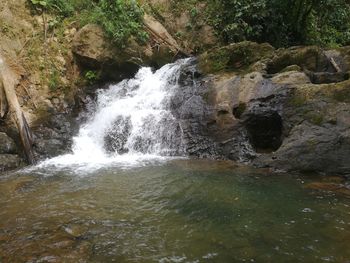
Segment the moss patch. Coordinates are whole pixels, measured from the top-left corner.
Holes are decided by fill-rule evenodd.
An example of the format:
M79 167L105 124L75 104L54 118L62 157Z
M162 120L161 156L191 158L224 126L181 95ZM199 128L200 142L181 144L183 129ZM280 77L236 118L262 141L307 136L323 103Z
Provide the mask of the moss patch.
M319 126L323 124L324 120L323 114L322 114L319 112L314 111L312 112L308 112L310 113L306 114L306 119L311 123L315 125Z
M336 101L341 102L350 103L350 85L348 86L347 86L343 89L338 89L334 91L333 97Z
M245 41L245 42L236 43L224 47L218 48L213 49L205 53L199 57L199 67L202 72L208 74L216 73L218 72L237 71L239 72L247 70L252 64L262 59L270 57L273 54L274 48L268 44L260 44L252 42Z
M272 60L268 65L268 73L273 74L277 73L282 71L288 67L293 65L297 65L303 69L306 69L312 71L317 71L328 63L328 61L323 52L319 47L311 46L309 47L292 48L286 49L281 49L277 51L275 56Z

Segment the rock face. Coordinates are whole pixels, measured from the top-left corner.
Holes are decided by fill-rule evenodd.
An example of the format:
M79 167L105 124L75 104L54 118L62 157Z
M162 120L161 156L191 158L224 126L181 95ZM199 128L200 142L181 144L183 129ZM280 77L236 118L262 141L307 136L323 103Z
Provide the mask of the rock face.
M155 0L140 0L144 3L149 7L148 13L149 12L154 15L165 26L168 31L177 41L186 52L192 54L197 55L206 50L218 45L220 41L217 37L215 30L208 22L208 16L207 18L208 10L206 4L200 1L189 1L191 2L181 1Z
M103 74L102 78L119 81L123 79L132 77L137 71L140 66L145 65L159 67L171 62L179 56L183 54L180 47L175 40L164 27L164 26L151 16L146 14L144 18L145 29L149 35L149 42L141 44L131 37L124 47L118 47L106 37L104 31L100 26L93 24L88 24L78 31L73 40L72 46L72 50L80 64L86 69L94 69L100 70Z
M300 47L287 50L269 51L252 55L255 59L247 60L243 71L241 67L223 67L213 75L203 74L203 68L207 70L206 62L213 62L199 57L199 68L195 62L185 68L180 79L181 88L173 99L174 113L181 121L189 154L202 157L226 158L255 165L259 167L269 167L289 171L332 173L350 175L350 80L328 78L320 84L312 83L310 72L317 74L337 74L329 59L313 47L309 48ZM348 68L346 56L335 58L343 70L337 73L346 76ZM231 45L225 52L236 52ZM291 58L286 63L285 58Z
M16 152L16 146L14 142L6 133L0 132L0 154L12 154Z
M0 172L3 172L8 170L15 169L19 167L24 164L23 159L21 159L18 155L10 154L0 154Z
M0 132L0 172L6 171L7 170L14 169L22 165L23 164L23 160L16 154L17 152L17 148L14 142L6 133Z
M199 56L199 67L201 71L206 74L215 73L223 71L250 71L249 67L259 67L259 64L254 64L259 61L263 61L273 55L274 48L270 45L266 43L262 44L258 44L253 42L246 41L244 42L236 43L226 46L210 50L206 52Z
M138 67L136 63L132 61L132 56L125 60L119 52L117 48L113 46L111 42L106 37L102 28L94 24L88 24L78 31L73 40L72 49L73 53L82 67L87 69L100 70L104 74L103 78L118 80L129 77L136 72Z
M54 157L58 155L64 154L70 151L72 144L72 139L74 134L78 129L77 124L77 120L72 117L73 114L60 114L51 117L46 123L42 123L37 127L35 127L35 143L33 149L38 160Z

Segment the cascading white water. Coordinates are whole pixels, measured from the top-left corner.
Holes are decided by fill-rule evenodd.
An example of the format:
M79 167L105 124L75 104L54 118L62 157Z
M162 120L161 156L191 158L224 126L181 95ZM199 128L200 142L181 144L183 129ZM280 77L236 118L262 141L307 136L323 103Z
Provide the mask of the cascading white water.
M46 161L40 165L58 165L83 164L91 166L115 162L130 163L141 160L182 154L181 129L179 124L170 111L170 100L177 87L181 66L185 64L188 60L180 60L175 63L166 65L154 73L151 68L141 68L134 79L125 80L116 85L112 85L106 90L97 90L97 103L95 111L89 119L80 129L78 134L73 140L72 154L63 155Z

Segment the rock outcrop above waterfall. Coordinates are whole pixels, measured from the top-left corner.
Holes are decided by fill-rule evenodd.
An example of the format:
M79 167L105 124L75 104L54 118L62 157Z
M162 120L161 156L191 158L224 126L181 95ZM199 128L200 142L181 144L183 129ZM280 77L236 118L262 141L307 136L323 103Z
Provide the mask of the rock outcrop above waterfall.
M180 56L184 56L184 53L177 42L168 32L163 25L151 16L146 14L144 17L144 22L145 28L149 35L149 39L147 43L140 43L133 38L130 38L124 47L119 47L108 39L100 26L93 24L88 24L79 30L73 39L72 50L81 66L88 69L100 70L103 74L102 78L106 78L110 80L120 80L132 77L137 71L140 66L149 66L160 67L168 63L174 62Z
M335 50L324 51L316 47L299 47L274 51L264 44L242 43L225 48L215 49L199 57L199 68L194 64L184 69L180 81L183 87L174 98L174 113L181 119L189 153L196 156L204 157L213 156L217 158L226 158L259 166L291 171L350 174L350 83L348 79L350 46ZM242 50L242 46L249 50L242 52L255 59L241 57L232 61L229 56L235 57L237 52ZM224 60L214 62L222 66L214 68L211 75L205 74L213 65L213 58ZM227 54L223 57L212 55L220 53L223 49ZM321 81L314 82L313 76L322 76Z

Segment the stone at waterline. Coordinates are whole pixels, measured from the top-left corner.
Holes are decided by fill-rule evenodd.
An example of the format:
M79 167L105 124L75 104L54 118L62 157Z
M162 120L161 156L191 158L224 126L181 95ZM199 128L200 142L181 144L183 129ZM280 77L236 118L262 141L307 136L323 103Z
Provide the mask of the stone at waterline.
M12 154L0 154L0 172L17 168L23 165L23 161L18 155Z
M0 154L11 154L16 153L16 146L14 142L6 133L0 132Z

